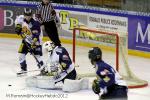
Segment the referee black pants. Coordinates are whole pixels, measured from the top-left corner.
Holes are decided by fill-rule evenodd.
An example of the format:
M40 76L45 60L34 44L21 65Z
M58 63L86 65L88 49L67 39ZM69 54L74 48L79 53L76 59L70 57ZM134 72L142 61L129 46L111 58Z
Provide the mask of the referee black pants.
M55 20L47 22L45 22L43 23L45 28L45 31L52 42L55 42L53 43L57 46L61 46L61 43L59 39L58 32L56 25L57 24L53 21Z

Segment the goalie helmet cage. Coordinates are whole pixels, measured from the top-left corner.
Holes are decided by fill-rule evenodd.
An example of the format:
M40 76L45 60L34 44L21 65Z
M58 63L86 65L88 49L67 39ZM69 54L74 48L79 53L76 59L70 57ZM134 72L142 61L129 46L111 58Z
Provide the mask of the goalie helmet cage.
M127 36L126 32L124 35L123 33L119 34L115 33L105 32L98 30L78 28L74 28L73 33L73 40L72 59L74 63L79 65L79 67L76 67L79 77L92 77L96 76L95 73L94 69L90 63L90 62L88 59L88 52L85 48L89 49L89 47L93 47L97 46L101 48L103 53L102 56L104 60L105 61L111 65L115 67L115 68L120 74L126 82L129 88L140 88L144 87L148 85L148 82L137 77L131 70L128 64L128 60L127 58L128 54L127 41ZM78 46L80 46L80 49L78 49ZM81 57L78 59L79 55ZM83 48L82 50L82 46L84 46Z

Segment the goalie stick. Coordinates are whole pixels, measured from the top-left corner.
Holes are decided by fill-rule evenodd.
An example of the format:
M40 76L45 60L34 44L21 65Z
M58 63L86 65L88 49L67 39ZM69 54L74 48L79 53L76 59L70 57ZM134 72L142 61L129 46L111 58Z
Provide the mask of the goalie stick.
M33 50L28 44L26 40L25 40L27 37L28 36L24 33L22 33L20 35L22 39L23 39L25 44L28 48L30 53L34 58L38 64L37 65L40 69L41 65L39 61L36 57L33 52ZM28 72L39 71L41 70L30 70L32 71L28 71L18 72L17 75L20 75ZM24 39L23 34L25 35L25 37Z

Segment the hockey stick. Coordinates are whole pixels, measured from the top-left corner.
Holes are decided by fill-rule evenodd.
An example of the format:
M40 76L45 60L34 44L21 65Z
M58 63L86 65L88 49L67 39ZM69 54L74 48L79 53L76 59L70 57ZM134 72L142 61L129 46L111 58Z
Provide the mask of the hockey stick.
M42 70L38 69L36 70L32 70L28 71L18 72L17 75L19 75L30 72L40 71Z

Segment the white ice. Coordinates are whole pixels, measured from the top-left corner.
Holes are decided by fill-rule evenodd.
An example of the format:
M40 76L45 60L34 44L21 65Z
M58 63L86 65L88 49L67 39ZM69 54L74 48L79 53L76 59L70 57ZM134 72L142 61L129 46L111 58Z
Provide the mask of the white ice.
M77 92L71 93L67 93L63 92L60 90L47 90L35 88L32 88L26 87L25 82L25 78L29 76L38 74L38 72L30 73L25 77L16 77L16 72L19 71L18 53L17 53L21 40L17 39L5 38L0 38L0 100L42 100L40 99L47 100L94 100L98 100L98 96L93 93L91 89L87 90L82 90ZM132 70L139 78L146 80L150 83L150 59L134 56L129 56L128 60ZM129 89L129 90L128 94L129 98L128 100L150 100L150 86L148 86L144 88L133 89ZM36 63L33 57L29 54L27 56L28 71L29 70L37 69ZM87 63L83 61L88 56L81 53L79 57L78 55L78 62L82 62L86 69ZM67 48L67 49L70 53L71 51L71 45L62 44ZM84 51L84 50L88 51L89 48L82 47L78 47L78 48L80 51ZM21 95L26 95L29 97L18 97ZM46 56L44 55L43 59L46 60ZM84 69L83 71L81 69L81 73L82 72L84 73Z

